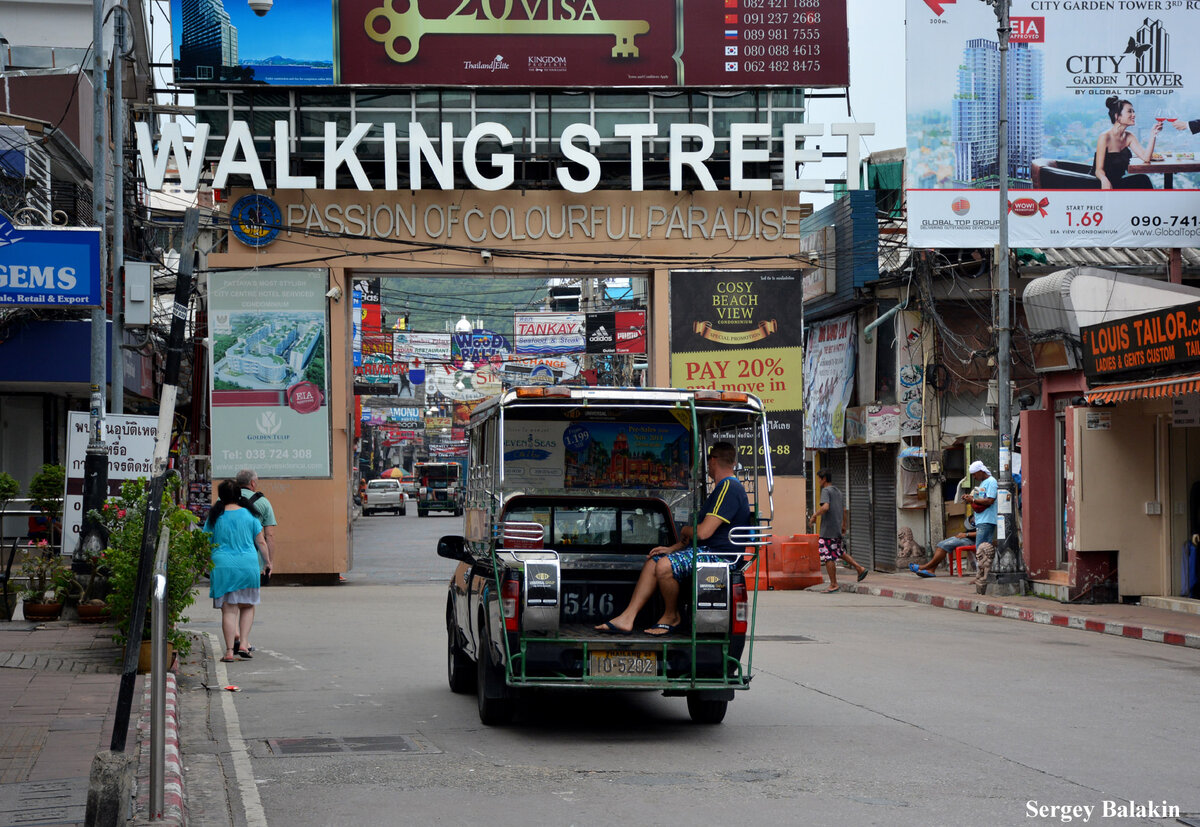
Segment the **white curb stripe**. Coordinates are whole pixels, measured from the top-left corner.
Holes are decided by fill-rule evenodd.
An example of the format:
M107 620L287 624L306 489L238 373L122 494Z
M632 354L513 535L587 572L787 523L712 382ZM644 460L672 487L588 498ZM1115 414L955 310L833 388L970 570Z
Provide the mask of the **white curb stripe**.
M239 718L233 700L233 692L222 691L222 702L231 757L245 812L247 827L267 827L267 822L255 781L248 751L244 740L241 735ZM215 663L218 685L223 688L228 682L227 671L223 662L216 658ZM208 632L213 653L225 652L224 644L215 633Z

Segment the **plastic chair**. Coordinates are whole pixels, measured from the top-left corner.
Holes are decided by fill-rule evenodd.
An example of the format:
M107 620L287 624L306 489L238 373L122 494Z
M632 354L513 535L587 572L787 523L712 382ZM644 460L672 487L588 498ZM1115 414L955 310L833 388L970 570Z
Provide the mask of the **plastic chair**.
M958 570L957 576L961 577L965 575L963 567L963 553L969 553L973 555L976 545L962 545L957 547L951 552L952 558L948 560L949 566L949 574L954 575L956 565Z

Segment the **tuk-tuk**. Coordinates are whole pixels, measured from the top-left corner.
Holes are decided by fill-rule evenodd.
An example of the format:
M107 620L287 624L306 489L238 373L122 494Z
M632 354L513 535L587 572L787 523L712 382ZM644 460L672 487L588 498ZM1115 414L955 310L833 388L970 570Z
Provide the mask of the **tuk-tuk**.
M521 692L531 688L653 690L686 698L690 715L696 722L720 723L735 692L750 686L756 596L748 597L745 572L770 540L772 478L767 420L761 401L749 393L702 390L538 386L515 388L475 409L469 426L470 471L466 486L464 536L442 537L437 552L460 563L451 579L447 603L448 679L453 692L476 692L480 718L486 725L507 721ZM681 526L698 526L706 496L704 460L712 443L732 441L740 461L736 474L745 489L751 509L751 523L729 533L739 552L693 558L693 575L680 585L681 626L668 636L645 633L663 607L659 596L643 609L633 634L614 636L595 629L625 607L650 550L677 542Z

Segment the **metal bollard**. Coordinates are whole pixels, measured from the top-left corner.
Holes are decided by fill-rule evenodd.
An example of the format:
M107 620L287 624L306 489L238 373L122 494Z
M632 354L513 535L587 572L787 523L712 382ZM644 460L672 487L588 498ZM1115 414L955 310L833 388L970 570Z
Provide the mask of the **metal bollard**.
M167 584L166 569L166 558L169 546L169 529L164 525L160 532L153 569L151 609L151 703L149 820L162 820L164 811L165 735L165 708L167 657L167 614L165 606Z
M150 820L159 820L163 817L164 803L165 728L165 709L166 653L165 649L166 623L165 601L166 593L166 576L157 573L153 580L151 648L151 729L149 810Z

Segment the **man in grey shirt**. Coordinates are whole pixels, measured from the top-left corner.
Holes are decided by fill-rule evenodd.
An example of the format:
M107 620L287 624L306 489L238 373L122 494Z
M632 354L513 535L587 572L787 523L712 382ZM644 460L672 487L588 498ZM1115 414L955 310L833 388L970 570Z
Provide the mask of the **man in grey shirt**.
M818 542L820 560L824 563L829 579L829 585L822 593L834 593L838 591L836 567L838 559L843 559L857 571L857 580L861 581L869 574L866 568L857 563L844 547L843 534L846 529L846 518L843 493L832 484L832 474L827 470L820 470L817 475L821 488L820 505L809 518L807 523L811 526L818 517L823 517L821 524Z

